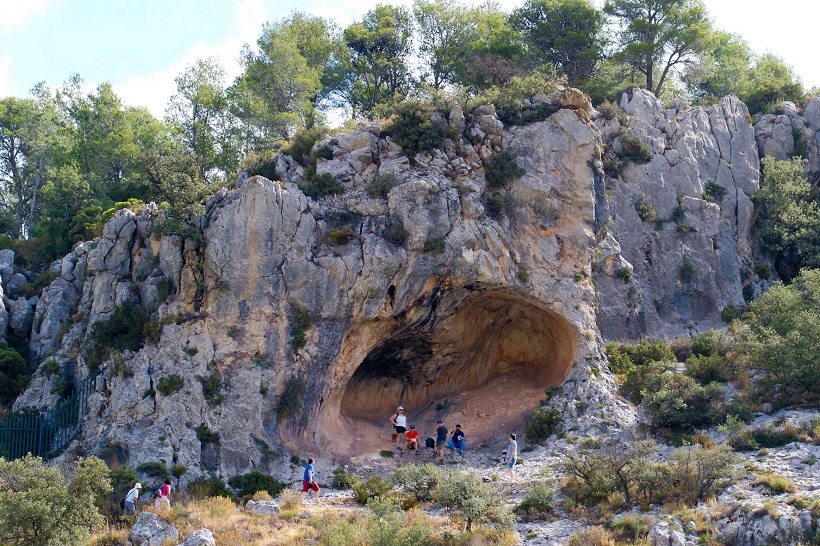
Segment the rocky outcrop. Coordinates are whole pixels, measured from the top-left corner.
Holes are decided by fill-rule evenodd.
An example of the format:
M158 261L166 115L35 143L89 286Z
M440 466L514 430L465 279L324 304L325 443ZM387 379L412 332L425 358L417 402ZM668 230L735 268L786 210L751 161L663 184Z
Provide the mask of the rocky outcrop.
M599 326L604 337L611 339L635 339L648 335L668 338L721 325L720 312L727 306L744 306L744 288L750 296L763 281L753 274L755 259L751 238L753 205L749 197L759 185L759 166L754 130L748 121L746 106L734 97L723 98L717 105L691 108L680 101L667 108L649 92L635 89L620 101L626 118L596 120L608 149L604 159L609 162L598 183L599 198L598 229L599 245L595 262L600 300ZM628 159L625 151L630 139L639 139L650 153L646 163Z
M213 534L208 528L201 528L190 534L179 546L216 546L217 543Z
M278 514L280 511L278 504L274 501L259 501L249 500L245 506L246 510L251 514L257 516L266 516Z
M175 543L179 536L179 531L168 522L162 519L155 514L147 511L142 511L139 515L138 519L131 529L130 538L131 543L135 546L162 546L170 542Z

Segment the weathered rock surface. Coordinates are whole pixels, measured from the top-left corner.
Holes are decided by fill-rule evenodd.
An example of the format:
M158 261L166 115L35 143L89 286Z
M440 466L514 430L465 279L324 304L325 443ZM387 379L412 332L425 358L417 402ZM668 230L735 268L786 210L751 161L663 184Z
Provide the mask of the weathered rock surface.
M250 514L258 516L267 516L277 514L281 511L278 505L275 501L255 501L251 500L246 503L245 507Z
M134 546L164 546L168 540L175 543L179 535L179 531L169 523L151 512L144 511L139 514L137 521L131 529L130 540Z
M217 543L213 534L208 528L201 528L190 534L184 541L180 543L180 546L216 546Z

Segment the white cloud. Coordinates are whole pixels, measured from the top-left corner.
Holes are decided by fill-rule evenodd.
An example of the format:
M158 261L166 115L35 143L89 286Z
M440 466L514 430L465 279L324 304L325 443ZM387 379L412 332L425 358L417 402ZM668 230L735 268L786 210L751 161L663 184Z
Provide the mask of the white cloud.
M0 0L0 13L2 13L2 17L0 17L0 28L10 28L23 24L27 18L43 10L49 6L55 4L58 0Z
M122 99L125 104L133 106L146 106L151 113L160 118L164 116L168 100L176 91L175 79L185 68L198 60L213 57L219 61L226 73L227 79L226 83L230 84L241 72L239 57L243 45L255 41L266 18L264 6L262 0L235 0L236 10L238 16L236 22L225 36L215 43L198 42L189 48L183 55L171 61L167 68L148 74L136 75L111 84L115 91Z
M12 96L16 95L16 90L11 81L11 56L7 55L0 56L0 97Z

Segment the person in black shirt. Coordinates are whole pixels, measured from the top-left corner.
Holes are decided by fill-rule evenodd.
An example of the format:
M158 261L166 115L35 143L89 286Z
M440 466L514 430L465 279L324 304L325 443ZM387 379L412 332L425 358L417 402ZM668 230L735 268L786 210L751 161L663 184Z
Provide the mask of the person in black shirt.
M443 449L446 444L447 440L448 430L443 424L442 420L437 420L437 427L435 431L436 435L436 444L435 449L439 456L439 460L438 464L443 466L444 462L444 453Z
M459 454L463 455L465 444L466 446L465 436L461 428L461 424L457 424L455 429L452 433L451 438L447 442L448 446L453 450L458 450Z

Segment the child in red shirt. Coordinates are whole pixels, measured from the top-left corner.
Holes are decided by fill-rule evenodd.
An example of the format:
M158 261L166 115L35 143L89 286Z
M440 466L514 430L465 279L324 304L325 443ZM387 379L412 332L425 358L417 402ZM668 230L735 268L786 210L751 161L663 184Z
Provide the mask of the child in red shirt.
M406 449L411 450L416 450L419 445L419 434L417 430L415 430L415 425L410 425L410 429L405 433L406 443Z

